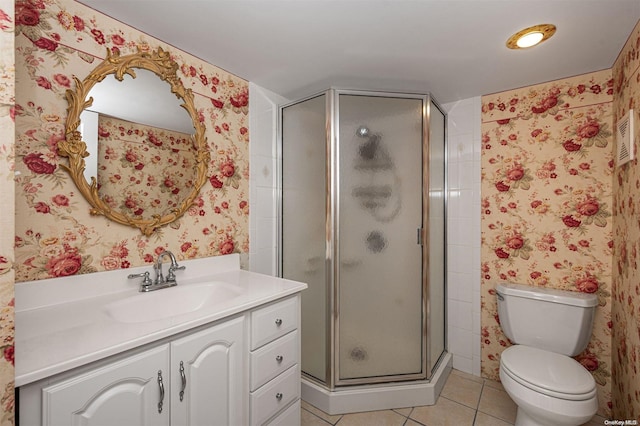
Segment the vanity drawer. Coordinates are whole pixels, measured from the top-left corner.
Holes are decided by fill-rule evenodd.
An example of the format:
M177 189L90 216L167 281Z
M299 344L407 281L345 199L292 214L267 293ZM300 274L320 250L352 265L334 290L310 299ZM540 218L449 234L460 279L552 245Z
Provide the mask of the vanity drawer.
M299 351L299 332L296 330L262 347L256 351L250 354L251 376L251 391L255 390L286 370L298 363Z
M267 424L269 426L299 426L301 421L301 405L300 400L298 400L283 412L274 419Z
M299 306L298 297L293 297L251 312L251 342L250 349L253 350L286 334L298 328L299 320Z
M266 384L250 395L251 425L261 425L291 403L299 399L300 389L300 374L298 364Z

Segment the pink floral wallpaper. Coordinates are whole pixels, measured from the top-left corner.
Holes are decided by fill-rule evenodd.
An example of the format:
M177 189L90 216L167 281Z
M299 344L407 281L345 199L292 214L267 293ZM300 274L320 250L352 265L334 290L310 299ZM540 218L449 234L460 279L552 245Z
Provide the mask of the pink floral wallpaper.
M131 267L151 262L158 252L168 247L182 259L248 251L248 82L71 0L0 0L0 135L0 192L11 200L15 190L15 204L5 203L0 211L0 321L0 426L14 424L13 362L13 282ZM613 165L614 124L628 109L635 109L636 123L640 123L640 29L637 25L612 69L483 97L482 214L482 373L496 379L500 353L508 344L499 327L494 291L495 284L504 280L596 293L600 301L592 341L578 359L594 376L599 386L600 414L617 418L640 418L640 273L637 262L640 237L639 204L640 173L637 160L617 170ZM64 137L65 91L73 85L71 76L84 77L111 49L126 54L161 47L169 51L181 67L179 72L185 86L193 90L201 120L205 123L212 156L208 180L195 204L183 218L147 239L136 230L89 215L88 206L60 165L66 159L57 156L56 143ZM640 144L640 125L636 125L635 148Z
M233 253L248 253L249 176L248 83L242 79L71 0L20 0L15 2L16 116L16 194L15 269L17 282L136 266L151 262L165 248L173 251L179 259L196 258ZM67 104L64 91L74 86L72 76L83 78L105 57L107 48L125 54L159 48L168 51L180 66L178 74L186 88L192 88L200 119L205 125L211 156L208 179L195 203L182 218L146 239L139 231L89 214L89 206L61 166L67 160L57 155L57 142L63 139ZM120 168L140 166L141 161L129 161L138 155L140 160L147 154L127 145L124 152L107 147L105 152ZM173 178L161 173L148 185L160 190L159 194L137 194L156 204L177 189ZM171 135L156 135L151 142L171 145ZM133 194L124 204L134 209L142 208ZM174 168L184 168L183 158L171 157L179 162ZM144 159L151 168L157 154ZM115 172L107 178L110 186L117 178ZM105 123L104 130L115 136Z
M0 193L6 201L0 209L0 277L0 426L13 425L15 421L14 408L14 297L14 258L13 235L15 217L13 204L14 192L14 120L15 90L15 71L13 66L14 48L14 5L12 0L0 0L0 136Z
M0 280L0 425L5 426L13 425L15 421L14 408L15 401L14 394L14 280L14 261L13 233L15 219L13 203L6 201L0 211ZM12 200L14 196L14 116L15 94L15 70L13 66L14 48L14 1L0 0L0 136L0 192L5 200Z
M611 388L612 281L611 260L613 252L612 183L613 168L612 149L613 144L612 115L614 83L608 70L482 97L482 246L481 253L482 353L481 370L485 377L498 379L500 353L510 344L500 328L495 293L496 284L504 281L597 294L599 299L591 342L585 351L575 358L593 374L598 386L599 414L609 416L612 407Z
M71 0L0 0L0 134L0 192L15 203L5 203L0 211L0 225L4 232L0 233L0 425L14 425L13 348L14 334L13 289L16 282L127 267L148 263L164 248L170 248L180 258L196 258L239 252L248 254L248 82L152 38L120 22L113 20ZM200 120L205 124L212 157L209 167L209 179L193 207L180 220L147 239L136 230L109 222L105 218L89 216L89 207L60 165L67 160L57 155L57 142L63 139L66 110L65 91L73 85L72 76L84 77L105 55L107 48L125 54L158 48L169 51L180 66L179 74L185 86L193 90ZM174 135L155 135L175 146ZM164 177L160 185L167 189L173 185ZM174 167L185 168L187 159L181 159Z
M196 160L190 135L169 130L151 127L99 114L98 125L97 181L100 195L112 209L124 212L131 217L140 216L148 218L155 214L161 216L167 215L173 209L178 207L182 201L193 189L196 173L194 169Z
M482 374L497 379L500 353L510 344L500 330L494 289L496 283L504 280L598 294L600 301L591 342L584 352L576 357L594 376L599 388L600 414L610 418L640 420L640 269L638 265L640 246L640 223L637 219L640 208L640 172L637 159L621 167L615 167L615 123L630 110L634 110L635 130L634 141L636 152L640 149L640 21L629 38L612 69L482 97L482 126L483 141L482 166Z
M613 198L612 209L614 214L613 229L615 251L613 258L612 284L613 288L612 307L613 335L612 340L612 371L613 417L620 419L636 419L640 422L640 270L639 266L640 236L640 170L637 159L615 169L613 181ZM636 157L639 153L640 145L640 21L639 21L613 66L614 86L613 124L633 109L635 127L634 142Z

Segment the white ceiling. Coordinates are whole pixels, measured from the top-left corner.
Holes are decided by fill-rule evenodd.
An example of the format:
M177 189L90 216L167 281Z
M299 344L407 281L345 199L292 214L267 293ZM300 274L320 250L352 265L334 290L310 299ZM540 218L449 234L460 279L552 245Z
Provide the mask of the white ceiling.
M439 102L444 103L604 69L611 67L640 17L640 0L80 0L80 2L176 47L285 97L295 99L333 87L372 90L430 92ZM532 49L517 51L506 49L505 42L510 35L526 27L548 22L557 26L556 36Z

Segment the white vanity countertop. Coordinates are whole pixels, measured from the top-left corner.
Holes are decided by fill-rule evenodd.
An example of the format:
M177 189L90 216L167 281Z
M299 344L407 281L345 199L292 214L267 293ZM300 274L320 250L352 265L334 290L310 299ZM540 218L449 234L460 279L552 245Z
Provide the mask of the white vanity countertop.
M124 323L113 319L105 309L108 304L129 297L139 295L144 296L172 289L163 289L143 294L138 291L140 279L127 280L128 274L153 270L150 266L95 273L85 275L20 283L16 284L15 347L15 385L18 387L190 329L205 324L216 321L298 292L307 288L307 284L246 271L239 269L238 254L179 262L187 268L176 273L179 288L209 281L220 281L241 287L241 293L228 301L211 304L193 312L144 322Z

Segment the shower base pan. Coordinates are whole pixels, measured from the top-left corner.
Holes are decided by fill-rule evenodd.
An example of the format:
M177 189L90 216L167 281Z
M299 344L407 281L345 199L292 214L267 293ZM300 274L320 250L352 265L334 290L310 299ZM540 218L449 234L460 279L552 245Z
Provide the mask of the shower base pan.
M416 381L345 387L330 391L303 376L301 383L301 389L302 399L308 403L331 415L419 406L434 405L447 379L452 368L452 354L446 353L441 359L437 368L430 381Z

